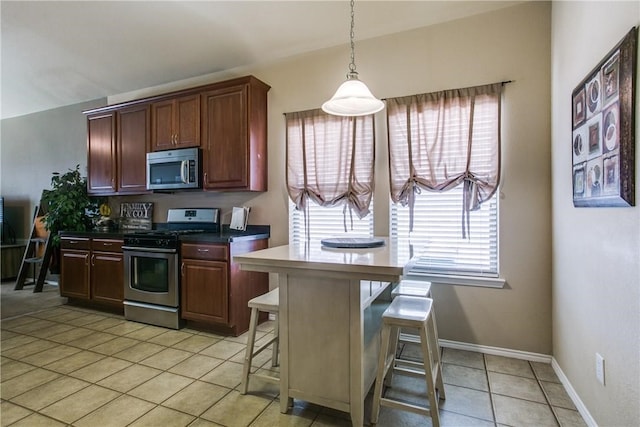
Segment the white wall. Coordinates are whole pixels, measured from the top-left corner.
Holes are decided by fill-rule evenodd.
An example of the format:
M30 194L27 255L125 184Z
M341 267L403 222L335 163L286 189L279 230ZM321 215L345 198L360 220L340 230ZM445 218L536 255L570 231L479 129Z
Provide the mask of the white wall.
M530 2L489 13L376 39L356 41L356 62L361 77L377 96L384 98L511 80L515 81L505 86L503 116L503 164L500 207L500 269L509 284L503 289L477 288L445 285L435 286L434 294L437 300L440 336L445 339L551 355L551 302L550 93L550 4L546 2ZM196 193L134 197L127 200L150 200L155 202L155 221L166 220L166 209L173 206L213 206L226 208L242 203L252 207L250 224L272 224L271 246L285 244L288 239L288 201L285 185L285 133L283 113L319 107L336 89L348 70L349 52L346 45L254 67L201 77L158 88L150 88L110 97L109 102L114 103L175 89L207 83L251 73L272 86L269 96L269 191L259 195L235 193L229 194ZM385 115L383 111L376 116L377 135L375 228L378 235L388 235L388 165L386 143ZM16 182L28 175L25 170L11 170L11 179ZM77 140L67 142L78 148Z
M617 208L574 208L572 203L571 144L571 92L633 26L640 24L640 2L618 2L554 2L552 14L552 89L553 264L553 352L555 359L598 425L607 426L640 426L640 212L639 207ZM636 206L640 201L638 140L640 125L638 95L639 73L636 77L636 174ZM604 356L606 380L604 387L597 382L595 374L595 352Z
M26 238L29 232L35 207L39 202L43 190L51 188L52 172L66 173L68 169L74 169L79 164L82 175L86 175L87 155L86 121L82 110L104 105L105 99L68 106L14 118L1 120L0 171L1 180L0 195L4 196L7 216L11 216L11 225L15 230L18 238Z

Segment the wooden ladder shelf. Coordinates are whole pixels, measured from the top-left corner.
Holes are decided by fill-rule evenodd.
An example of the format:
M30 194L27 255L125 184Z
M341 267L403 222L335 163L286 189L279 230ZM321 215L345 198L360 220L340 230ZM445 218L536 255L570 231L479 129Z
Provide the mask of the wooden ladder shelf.
M28 285L35 285L33 292L42 292L52 254L52 248L51 244L50 233L39 228L38 223L40 219L39 213L41 212L40 207L35 207L30 236L25 248L25 250L15 285L14 290L21 290ZM29 270L33 271L32 281L25 284Z

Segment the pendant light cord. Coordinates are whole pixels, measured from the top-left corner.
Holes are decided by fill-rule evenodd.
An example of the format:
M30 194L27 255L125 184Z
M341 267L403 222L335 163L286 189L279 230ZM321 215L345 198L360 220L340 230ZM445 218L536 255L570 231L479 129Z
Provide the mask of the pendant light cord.
M349 78L354 76L357 78L358 73L356 72L355 57L355 48L354 39L355 35L354 30L354 0L350 1L351 14L350 37L351 61L349 65L349 74L346 76Z

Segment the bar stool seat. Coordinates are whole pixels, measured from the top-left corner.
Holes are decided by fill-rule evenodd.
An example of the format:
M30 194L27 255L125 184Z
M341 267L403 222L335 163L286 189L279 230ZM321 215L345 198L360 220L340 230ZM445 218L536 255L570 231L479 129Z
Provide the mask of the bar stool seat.
M380 406L385 406L430 416L434 427L440 426L438 406L439 399L445 399L445 395L437 331L433 307L433 300L428 298L405 296L397 296L382 315L383 322L381 347L375 383L371 421L376 424L379 416ZM393 373L426 378L428 407L412 404L382 396L383 387L392 383ZM400 327L417 329L424 358L423 363L415 362L399 361L396 356L396 351Z
M256 377L268 382L278 384L279 377L251 372L253 358L272 345L272 367L278 366L279 332L279 327L278 323L279 319L279 290L277 288L267 293L259 296L248 301L248 306L251 310L250 322L244 361L242 382L240 391L243 395L247 393L250 377ZM266 312L275 315L274 337L258 348L254 350L256 333L259 317L259 312Z
M393 299L398 296L411 296L427 298L431 298L431 282L425 281L418 281L414 280L402 279L398 284L392 291L391 295Z
M403 279L398 284L391 292L392 299L398 296L409 296L425 298L431 298L431 282ZM420 340L415 330L405 330L406 331L401 331L399 337L399 341L403 343L408 343L419 344Z

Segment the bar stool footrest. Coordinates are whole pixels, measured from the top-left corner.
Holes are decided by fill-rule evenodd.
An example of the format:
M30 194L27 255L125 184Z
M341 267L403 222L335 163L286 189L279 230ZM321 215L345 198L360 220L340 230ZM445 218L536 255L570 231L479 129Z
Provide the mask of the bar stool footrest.
M399 335L399 341L405 343L421 344L420 338L418 335L406 333L401 332Z
M252 379L256 378L261 380L267 382L274 384L279 384L279 378L277 377L272 376L264 374L256 373L252 373Z
M431 412L430 409L413 404L409 403L392 400L382 397L380 400L380 405L396 409L406 410L415 413L422 415L431 416Z
M252 358L256 356L271 346L278 338L279 337L273 337L275 338L271 338L268 342L264 344L253 352L252 357Z
M409 369L401 367L395 367L393 369L394 374L396 373L401 375L415 377L425 377L425 371L422 369Z

